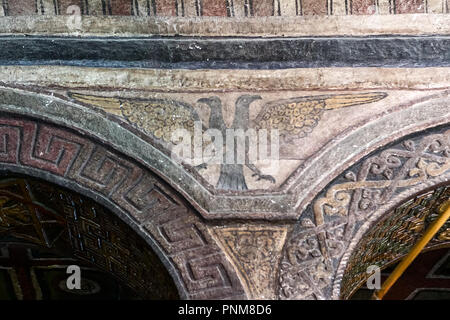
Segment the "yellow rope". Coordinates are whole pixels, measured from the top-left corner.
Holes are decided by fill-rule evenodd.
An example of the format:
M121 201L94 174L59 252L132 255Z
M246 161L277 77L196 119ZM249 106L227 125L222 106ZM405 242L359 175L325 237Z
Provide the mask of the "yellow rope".
M450 217L450 200L449 200L443 204L440 209L440 213L437 219L431 224L422 237L413 247L406 257L405 257L390 275L387 280L383 283L382 288L374 293L373 299L377 300L381 300L409 266L420 253L422 250L435 235Z

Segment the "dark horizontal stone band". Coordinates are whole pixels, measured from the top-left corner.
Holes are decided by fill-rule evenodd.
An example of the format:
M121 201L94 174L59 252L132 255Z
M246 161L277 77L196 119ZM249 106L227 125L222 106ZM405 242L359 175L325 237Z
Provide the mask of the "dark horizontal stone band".
M269 69L337 67L450 67L450 36L386 36L352 37L278 38L194 38L178 37L138 38L87 38L65 37L12 36L0 37L0 65L59 65L124 68L130 67L172 69Z

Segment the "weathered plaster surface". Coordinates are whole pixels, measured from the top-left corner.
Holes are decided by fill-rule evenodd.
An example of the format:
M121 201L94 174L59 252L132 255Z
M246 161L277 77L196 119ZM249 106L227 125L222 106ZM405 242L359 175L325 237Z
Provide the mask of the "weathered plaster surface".
M326 68L321 66L302 68L252 70L241 66L219 69L109 68L46 65L0 66L0 169L39 177L75 190L103 204L119 215L150 243L170 272L183 298L337 299L348 260L359 241L379 218L389 213L405 201L449 181L450 68L446 67L449 56L436 51L430 53L440 55L439 66L430 68L408 42L411 61L404 67L368 67L364 65ZM139 17L122 5L104 17L82 16L80 28L70 29L66 17L45 15L24 16L18 15L0 18L0 34L5 36L30 34L44 36L118 37L122 39L155 36L321 37L350 37L361 40L380 35L391 40L398 36L433 35L444 49L450 33L450 19L443 2L429 1L427 9L416 0L390 9L383 0L380 6L372 8L364 1L354 1L350 13L337 0L319 8L310 1L303 1L304 16L292 17L295 7L287 1L280 1L279 17L266 17L275 13L268 4L257 7L244 19L245 12L236 5L230 17L210 17L229 15L221 5L203 7L202 18L186 11L185 17ZM145 111L139 115L148 121L147 106L154 100L165 101L166 108L185 104L208 128L212 106L199 100L215 96L220 100L224 124L230 127L239 115L237 100L243 96L259 96L249 106L248 127L261 126L260 117L274 106L285 106L307 97L308 103L323 106L323 111L306 135L281 140L281 165L277 171L257 163L256 167L276 180L274 184L267 179L257 180L248 166L242 170L248 190L223 190L217 187L220 165L200 169L176 163L170 157L171 146L158 134L124 112L124 102L128 112ZM170 6L155 8L156 16L175 15L179 11ZM336 104L335 97L346 95L347 105ZM369 95L374 100L356 103L362 95ZM65 141L52 145L50 137L58 137ZM64 157L60 163L57 157L62 149ZM0 16L7 12L3 6Z
M67 22L67 17L63 16L50 17L46 16L22 17L3 17L0 21L0 34L32 34L55 35L96 36L120 36L127 37L157 35L206 36L330 36L353 36L403 34L418 35L441 35L450 33L449 14L409 14L405 15L338 16L281 17L261 17L257 19L207 17L199 18L173 18L119 17L109 16L100 18L84 16L79 29L70 28Z
M124 92L130 90L146 91L154 90L160 92L198 92L251 91L327 90L377 90L390 89L409 90L444 89L449 88L450 78L450 68L339 68L315 68L272 70L219 70L200 70L128 69L88 68L61 66L0 66L1 82L6 84L39 87L65 88L73 90L88 89L94 87L108 91L113 90Z

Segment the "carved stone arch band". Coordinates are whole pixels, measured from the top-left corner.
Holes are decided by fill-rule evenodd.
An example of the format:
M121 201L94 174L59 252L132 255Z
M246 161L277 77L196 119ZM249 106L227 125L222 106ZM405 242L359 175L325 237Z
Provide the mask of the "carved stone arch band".
M450 198L450 173L426 182L400 195L395 199L380 207L359 229L350 242L338 266L333 285L332 299L345 299L350 297L368 278L366 271L369 266L373 265L384 268L401 259L411 250L413 246L423 235L431 223L435 220L445 204ZM450 221L447 221L437 234L425 247L424 251L431 250L435 248L450 247Z
M33 107L29 107L27 118L19 112L14 113L13 101L2 92L2 109L9 109L0 115L0 170L10 173L18 173L43 179L52 183L72 189L102 204L120 217L149 243L168 269L178 288L180 297L190 299L220 299L229 298L240 299L245 298L244 290L235 271L211 235L209 229L201 220L193 208L170 186L147 167L111 147L99 142L96 136L87 131L75 130L60 125L56 115L52 121L50 112L46 118L37 116ZM16 102L31 106L42 102L38 97L31 95L15 95ZM92 121L87 114L84 119L79 119L80 123ZM60 103L59 108L65 107Z
M280 264L279 287L279 299L340 299L341 283L349 259L362 236L375 225L380 217L390 214L393 210L406 201L445 184L450 180L450 125L443 124L407 135L373 152L348 168L330 182L313 200L302 213L300 218L290 237L285 244L283 257Z

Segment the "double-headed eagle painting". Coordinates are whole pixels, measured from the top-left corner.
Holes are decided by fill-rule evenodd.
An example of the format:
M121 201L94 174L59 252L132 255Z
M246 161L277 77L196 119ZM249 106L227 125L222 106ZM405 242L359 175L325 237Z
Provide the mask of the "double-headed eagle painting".
M221 98L215 96L205 97L198 100L197 103L206 105L210 110L208 123L202 123L202 130L216 129L225 137L227 129L234 129L277 130L283 142L294 143L298 139L304 138L313 131L327 110L332 110L376 102L387 97L385 93L372 92L366 93L323 95L298 97L264 103L262 109L254 120L250 120L249 109L254 101L262 99L261 96L245 94L238 97L235 102L235 108L234 119L231 125L227 127L223 115ZM70 97L77 101L107 110L121 110L121 114L133 125L153 138L170 144L173 131L180 129L184 129L193 134L195 123L201 120L194 106L181 101L166 99L148 98L144 99L117 97L106 97L74 93L69 93ZM244 166L251 170L253 179L260 180L265 180L275 183L275 178L260 171L250 160L246 160L244 164L220 164L220 176L214 187L218 190L243 191L248 189L246 178L244 174ZM209 163L205 163L195 168L199 170L207 168ZM225 154L237 151L225 149Z

